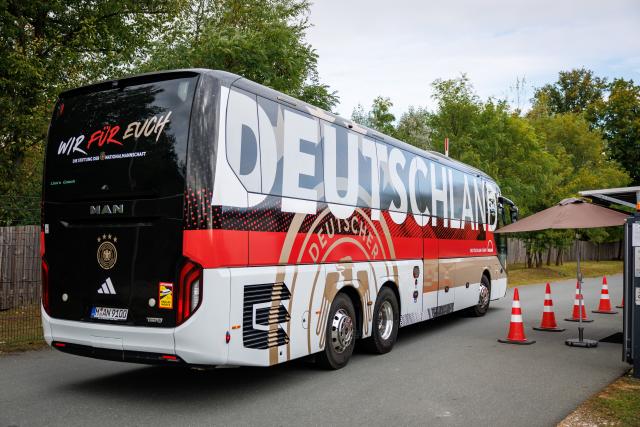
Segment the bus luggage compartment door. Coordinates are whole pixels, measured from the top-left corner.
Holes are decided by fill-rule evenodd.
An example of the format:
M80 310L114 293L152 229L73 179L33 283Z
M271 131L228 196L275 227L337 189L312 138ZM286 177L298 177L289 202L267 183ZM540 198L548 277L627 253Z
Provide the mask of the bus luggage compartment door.
M129 200L108 203L121 207L124 213L120 216L95 217L90 215L90 207L94 205L108 205L102 202L74 203L51 203L46 206L45 225L45 257L49 267L49 314L54 318L129 326L172 327L176 325L177 289L176 277L182 255L182 220L172 218L166 213L180 212L182 200L180 196L158 200Z

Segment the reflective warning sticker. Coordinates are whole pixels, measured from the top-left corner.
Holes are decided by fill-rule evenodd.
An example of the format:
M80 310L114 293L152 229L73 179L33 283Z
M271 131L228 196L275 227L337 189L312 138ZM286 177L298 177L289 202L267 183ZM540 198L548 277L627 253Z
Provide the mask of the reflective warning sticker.
M159 302L158 307L165 309L173 309L173 283L159 282Z

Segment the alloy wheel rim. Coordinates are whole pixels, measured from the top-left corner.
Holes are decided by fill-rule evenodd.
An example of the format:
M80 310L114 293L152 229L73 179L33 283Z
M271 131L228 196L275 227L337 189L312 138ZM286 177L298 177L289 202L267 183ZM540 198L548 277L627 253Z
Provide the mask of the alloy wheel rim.
M387 340L391 335L393 328L393 308L391 304L387 299L381 305L378 314L378 329L379 335L383 340Z
M335 313L331 327L331 335L333 348L339 354L344 352L352 343L354 335L353 321L346 310L341 308Z
M481 283L480 286L479 307L484 308L488 305L489 301L489 288L483 283Z

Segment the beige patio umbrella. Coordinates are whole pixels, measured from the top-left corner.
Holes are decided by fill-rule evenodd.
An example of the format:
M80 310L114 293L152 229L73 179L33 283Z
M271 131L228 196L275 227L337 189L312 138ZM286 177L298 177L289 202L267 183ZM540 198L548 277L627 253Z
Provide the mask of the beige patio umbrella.
M523 219L508 225L496 231L496 233L511 233L537 231L549 229L576 229L597 228L623 225L629 214L619 212L614 210L590 203L582 199L574 198L568 198L549 208L529 216Z
M512 233L538 231L549 229L580 229L619 226L624 224L629 215L588 202L582 199L574 198L568 198L549 208L529 216L495 231L497 233ZM583 335L582 316L579 316L579 337L575 339L569 339L565 341L567 345L582 347L597 347L597 341L584 339ZM577 277L579 293L582 297L582 276L580 268L580 256L579 235L576 231L576 241ZM582 313L584 301L580 297L580 313Z

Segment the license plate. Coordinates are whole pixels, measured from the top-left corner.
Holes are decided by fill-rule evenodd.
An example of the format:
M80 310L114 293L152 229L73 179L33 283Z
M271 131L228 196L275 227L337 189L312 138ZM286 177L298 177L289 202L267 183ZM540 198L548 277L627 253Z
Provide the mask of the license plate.
M116 320L120 321L122 320L126 320L128 315L128 309L117 308L97 307L92 307L90 316L92 319L109 320Z

